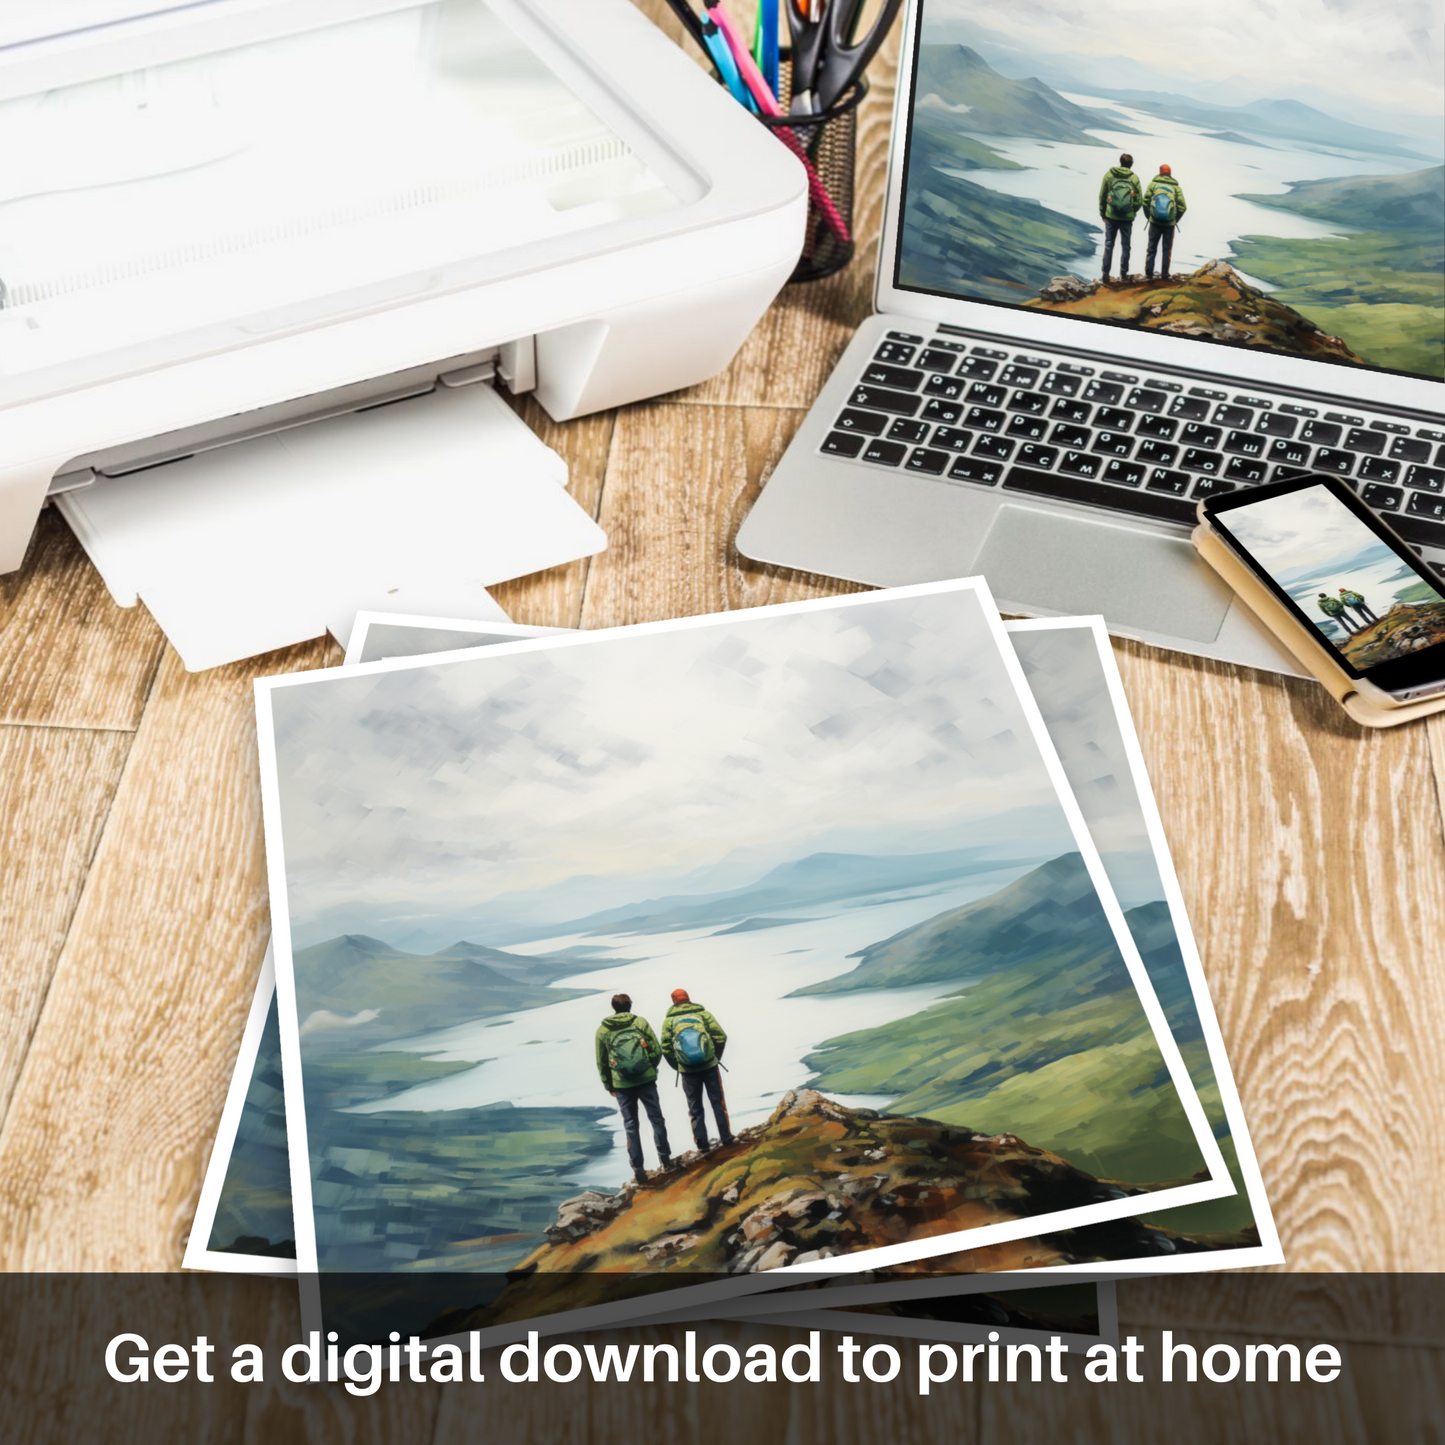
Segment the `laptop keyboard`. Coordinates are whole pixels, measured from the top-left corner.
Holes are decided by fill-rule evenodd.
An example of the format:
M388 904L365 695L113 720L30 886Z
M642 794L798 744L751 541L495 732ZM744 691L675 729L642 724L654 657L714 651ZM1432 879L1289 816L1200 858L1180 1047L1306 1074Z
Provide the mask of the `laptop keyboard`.
M1314 471L1342 477L1409 542L1445 549L1445 431L1382 417L1324 411L1277 396L1235 394L1160 375L1126 373L937 336L889 330L858 378L855 388L820 447L823 453L931 477L947 483L992 487L1112 509L1125 514L1193 525L1198 499Z

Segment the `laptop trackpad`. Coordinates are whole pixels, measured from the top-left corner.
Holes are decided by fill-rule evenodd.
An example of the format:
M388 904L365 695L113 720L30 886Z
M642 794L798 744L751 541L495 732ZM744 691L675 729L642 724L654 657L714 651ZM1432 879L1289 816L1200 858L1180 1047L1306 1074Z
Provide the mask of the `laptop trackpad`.
M1147 535L1123 526L1024 506L1004 505L990 529L974 569L984 575L1004 611L1007 603L1065 614L1100 613L1116 627L1206 642L1215 640L1232 603L1232 592L1196 555L1188 540Z

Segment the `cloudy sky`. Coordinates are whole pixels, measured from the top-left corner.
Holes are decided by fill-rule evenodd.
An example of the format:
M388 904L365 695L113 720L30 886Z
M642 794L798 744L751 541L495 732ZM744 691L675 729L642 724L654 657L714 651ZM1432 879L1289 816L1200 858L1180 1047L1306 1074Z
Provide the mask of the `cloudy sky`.
M325 675L271 692L291 916L300 941L312 920L396 902L412 915L461 912L532 890L557 889L559 919L636 898L639 879L650 887L742 857L745 874L712 886L740 886L775 865L820 850L900 854L988 843L984 819L1005 815L1017 856L1052 855L1074 846L1024 715L973 592L964 591L727 622L709 626L361 676Z
M1365 553L1390 555L1388 547L1327 490L1323 488L1286 494L1231 510L1221 519L1242 545L1276 576Z
M1319 105L1321 95L1339 97L1338 119L1352 120L1350 98L1366 106L1440 117L1442 86L1442 12L1437 0L1217 0L1211 4L1160 3L1156 0L1110 0L1083 6L1068 0L1016 0L983 8L973 0L927 0L925 14L930 30L953 24L977 30L1024 59L1046 58L1061 70L1073 64L1097 76L1097 63L1120 55L1157 74L1157 82L1144 88L1178 91L1176 77L1194 82L1189 92L1204 99L1210 86L1226 87L1237 78L1257 84L1257 98L1297 98ZM1140 88L1141 75L1131 68L1129 76L1116 82L1116 88ZM1232 93L1217 96L1220 104L1242 104Z

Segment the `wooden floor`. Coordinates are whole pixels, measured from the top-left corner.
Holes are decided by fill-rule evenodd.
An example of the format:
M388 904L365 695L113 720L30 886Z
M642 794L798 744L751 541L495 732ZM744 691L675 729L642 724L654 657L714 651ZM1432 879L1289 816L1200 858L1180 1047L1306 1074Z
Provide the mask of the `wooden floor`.
M45 512L23 569L0 582L0 1270L170 1270L178 1268L268 930L250 681L256 676L338 663L338 648L324 641L199 675L187 675L143 608L120 610L56 513ZM1445 1269L1445 1179L1438 1134L1444 1114L1445 939L1445 719L1372 734L1353 726L1316 686L1118 643L1120 662L1291 1271ZM841 277L786 291L726 374L687 392L558 426L525 401L521 409L571 465L571 490L608 532L609 549L597 558L495 589L517 621L590 628L831 594L843 584L745 563L731 547L734 533L856 323L868 310L875 250L871 241ZM881 64L862 119L859 230L877 236L891 97L890 72ZM254 1397L235 1438L295 1429L303 1406L274 1392ZM1123 1319L1169 1323L1170 1284L1121 1288ZM918 1401L878 1390L868 1433L916 1425ZM988 1427L981 1405L934 1402L928 1419L954 1435ZM862 1438L857 1415L836 1407L791 1424L843 1439ZM631 1392L598 1393L592 1423L622 1429ZM440 1391L396 1395L387 1409L431 1421ZM988 1410L1010 1419L1032 1408L1015 1401ZM333 1426L308 1406L319 1439ZM1065 1438L1040 1405L1036 1423ZM545 1435L548 1406L528 1416ZM444 1405L436 1438L451 1438Z

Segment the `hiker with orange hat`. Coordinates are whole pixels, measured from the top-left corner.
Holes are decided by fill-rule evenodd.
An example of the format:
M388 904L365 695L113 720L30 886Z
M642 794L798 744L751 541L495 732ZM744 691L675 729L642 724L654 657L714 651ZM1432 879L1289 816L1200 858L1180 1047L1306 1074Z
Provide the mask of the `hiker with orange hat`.
M1158 172L1145 191L1143 208L1149 229L1145 268L1145 277L1154 280L1156 255L1162 248L1160 279L1169 279L1172 248L1175 231L1187 208L1182 188L1173 175L1169 164L1161 164Z
M719 1147L730 1144L733 1138L720 1076L720 1062L728 1036L710 1012L691 1000L687 991L680 988L671 993L672 1003L663 1025L660 1042L663 1056L679 1075L687 1102L693 1137L699 1151L706 1152L709 1148L704 1101L704 1095L710 1103L719 1135Z
M1340 599L1344 606L1358 613L1365 623L1371 624L1379 620L1362 594L1356 590L1339 587Z

